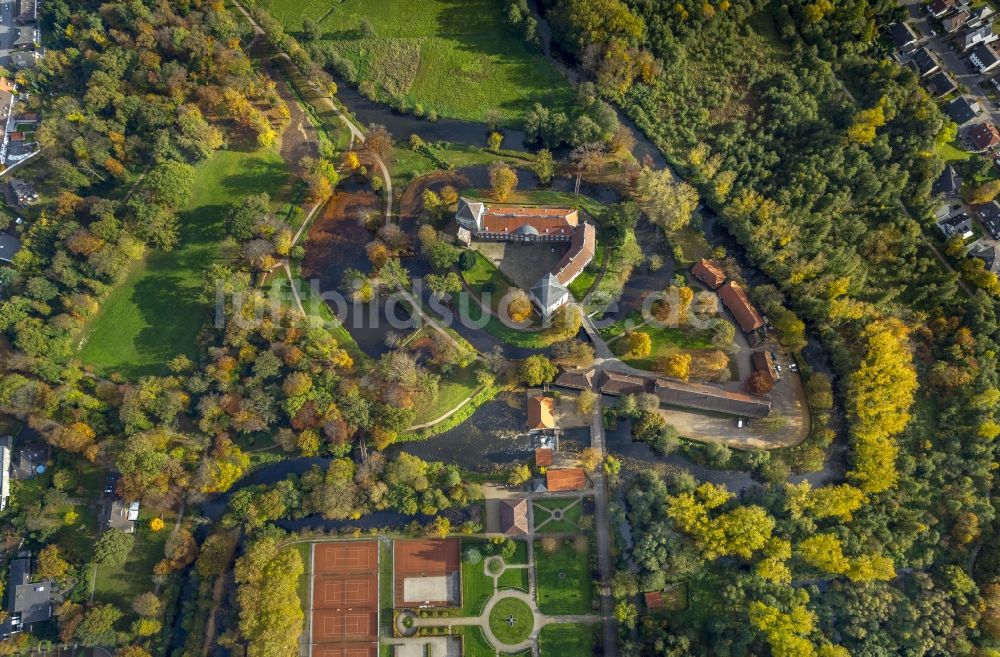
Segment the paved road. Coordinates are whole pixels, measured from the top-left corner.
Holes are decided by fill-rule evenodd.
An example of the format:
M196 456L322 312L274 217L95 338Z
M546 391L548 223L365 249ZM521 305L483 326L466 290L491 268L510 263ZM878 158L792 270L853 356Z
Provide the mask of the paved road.
M14 0L3 0L0 4L0 65L11 70L12 66L10 55L11 48L19 33L18 29L14 22L15 14L15 4Z
M604 656L609 657L617 657L617 632L610 586L613 570L611 555L612 537L611 533L607 481L602 467L598 467L591 476L594 484L595 518L595 529L598 549L599 591L604 640ZM600 451L602 464L607 455L607 451L604 438L603 417L600 401L595 406L591 421L591 447Z

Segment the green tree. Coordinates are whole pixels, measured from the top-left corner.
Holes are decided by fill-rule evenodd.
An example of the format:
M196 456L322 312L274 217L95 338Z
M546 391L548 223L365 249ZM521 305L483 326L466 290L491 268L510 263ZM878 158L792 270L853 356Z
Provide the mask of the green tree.
M134 536L113 528L107 530L97 541L94 548L94 559L96 563L107 565L123 565L126 561L134 543Z
M546 357L540 354L536 354L528 357L522 362L518 369L518 378L524 385L531 386L539 386L545 383L551 382L554 378L558 371L555 365Z

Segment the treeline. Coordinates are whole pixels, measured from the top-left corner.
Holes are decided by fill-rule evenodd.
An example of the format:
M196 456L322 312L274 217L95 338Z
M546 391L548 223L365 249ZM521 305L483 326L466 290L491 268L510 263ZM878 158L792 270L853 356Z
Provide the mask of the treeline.
M836 497L847 511L814 519L792 510L806 493L767 486L707 509L695 482L681 482L650 497L669 501L631 505L641 538L633 551L650 591L661 587L656 572L692 587L691 612L672 615L670 624L648 619L627 634L626 654L738 654L770 648L772 654L843 654L827 642L834 639L854 655L986 655L998 645L996 558L968 569L973 553L993 536L994 440L1000 429L995 416L997 324L995 300L981 292L967 300L924 244L921 224L930 222L930 186L942 167L935 148L953 132L912 71L881 59L878 29L902 14L894 3L879 1L765 3L744 1L700 2L653 0L553 0L543 3L561 49L574 57L601 97L615 99L690 182L828 350L851 426L848 483L814 489L807 497ZM716 545L730 535L725 513L757 504L774 520L774 530L749 561L755 572L736 565ZM640 75L646 52L656 58L651 76ZM629 55L612 68L616 46ZM781 334L802 334L786 324ZM663 443L662 430L646 432Z

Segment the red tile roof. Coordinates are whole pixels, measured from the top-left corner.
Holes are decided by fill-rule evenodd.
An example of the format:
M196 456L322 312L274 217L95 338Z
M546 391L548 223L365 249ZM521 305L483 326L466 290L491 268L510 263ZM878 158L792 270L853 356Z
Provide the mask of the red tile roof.
M707 285L713 290L718 288L726 279L725 273L714 262L704 259L700 259L691 269L692 274Z
M527 402L527 426L531 429L548 429L555 428L555 422L553 414L553 402L552 398L539 396L529 398Z
M993 123L985 122L972 127L968 132L969 138L974 146L979 150L985 150L1000 145L1000 131Z
M527 207L496 205L487 207L482 220L482 228L483 232L500 233L512 233L522 226L529 225L536 229L540 235L557 235L569 237L573 234L579 220L577 211L565 208Z
M552 465L553 461L553 450L550 448L537 448L535 451L535 465L538 467L548 467Z
M743 288L733 281L728 281L718 289L718 294L726 308L731 312L744 332L748 333L763 327L763 319L750 302Z
M596 230L593 225L587 223L576 229L571 240L570 247L553 270L561 285L569 285L593 259L596 247Z
M664 606L664 601L662 593L660 591L644 592L645 605L649 609L656 609Z
M586 488L587 482L585 471L579 468L568 468L566 469L549 469L546 473L546 479L547 487L550 492L581 490Z

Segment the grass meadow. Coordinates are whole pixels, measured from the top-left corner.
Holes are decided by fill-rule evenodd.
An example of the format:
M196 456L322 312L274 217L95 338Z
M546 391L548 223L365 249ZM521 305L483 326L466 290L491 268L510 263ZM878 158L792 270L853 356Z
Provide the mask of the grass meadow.
M468 120L482 120L488 110L496 108L508 123L517 124L536 101L550 107L563 107L570 101L570 87L547 59L524 43L520 37L508 31L503 19L506 4L501 0L423 0L419 3L408 0L343 0L259 0L262 5L293 34L300 36L304 17L319 22L322 42L355 64L359 79L373 82L380 100L405 99L411 107L420 104L426 112L436 112L439 116ZM373 34L366 37L361 28L363 18L373 27Z
M101 311L85 330L79 356L83 362L92 364L101 372L117 371L129 377L155 374L163 371L165 362L180 353L193 358L197 355L195 339L208 314L209 306L202 298L205 273L212 263L224 259L221 245L225 238L224 211L227 205L247 195L266 191L275 199L281 197L292 182L289 173L276 149L250 152L223 150L198 166L195 189L188 207L180 213L180 242L173 251L152 251L104 301Z

